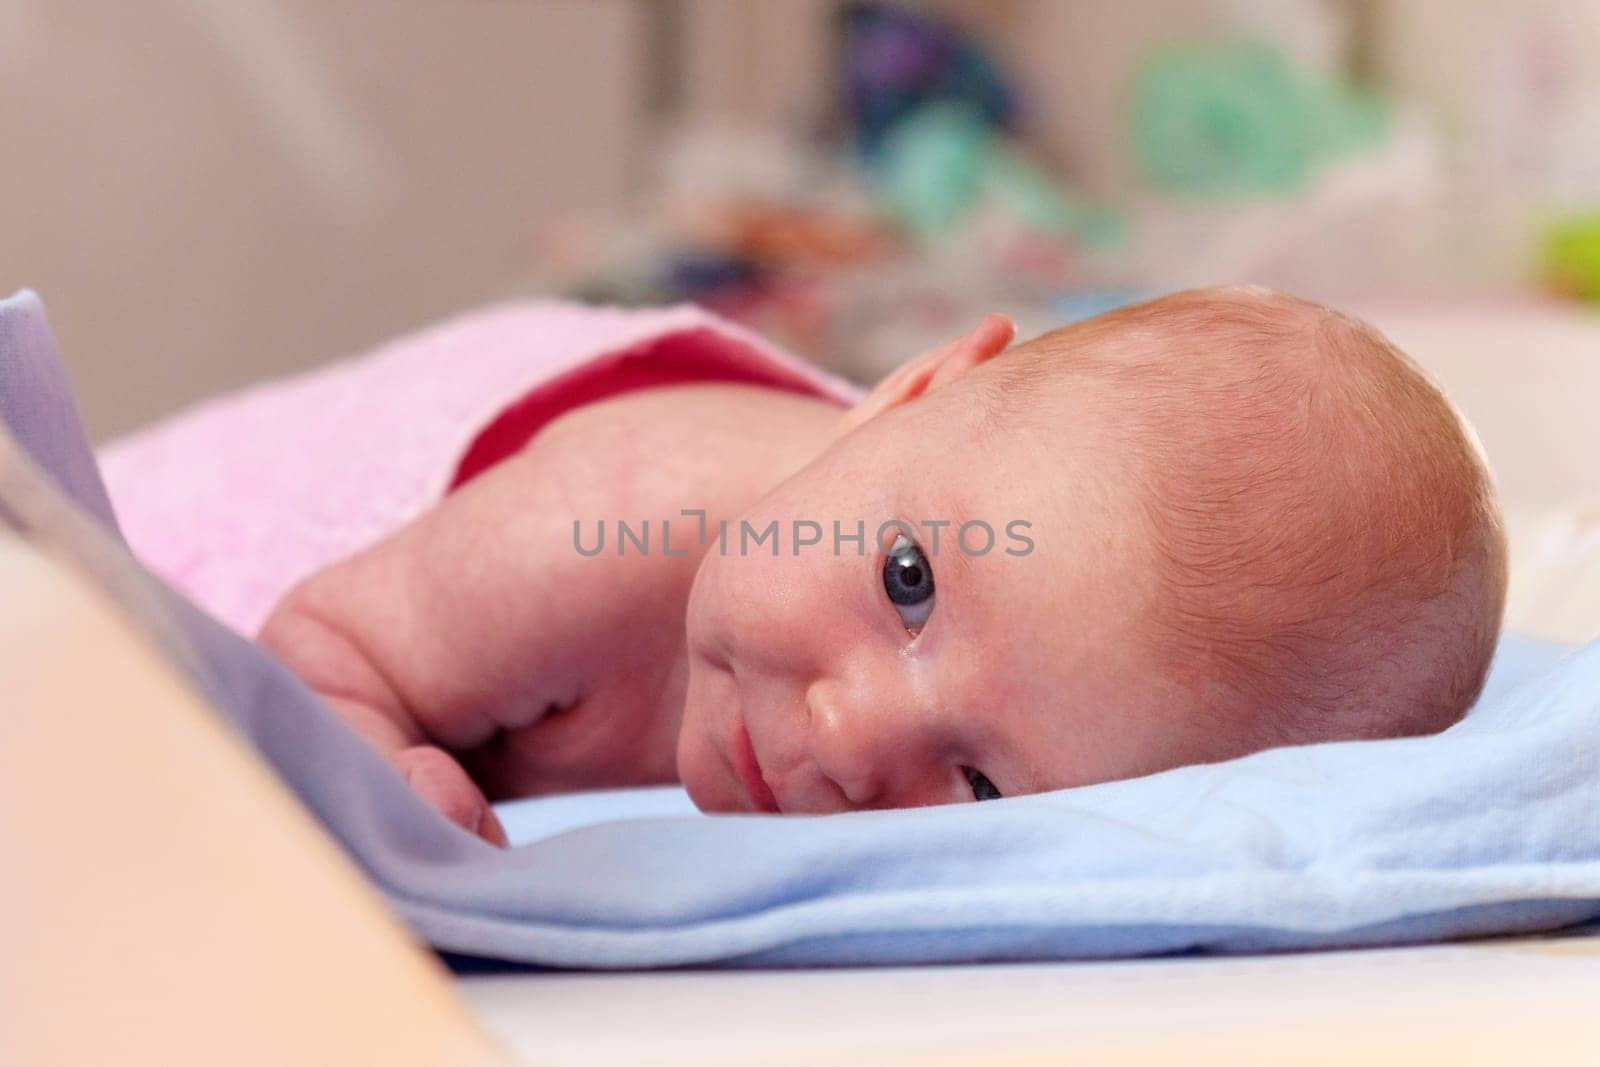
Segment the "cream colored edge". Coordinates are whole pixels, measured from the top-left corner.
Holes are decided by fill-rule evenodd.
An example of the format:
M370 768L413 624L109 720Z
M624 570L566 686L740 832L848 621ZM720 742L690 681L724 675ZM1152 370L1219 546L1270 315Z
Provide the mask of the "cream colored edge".
M460 1004L443 968L409 936L343 854L281 784L104 597L59 561L0 526L0 705L0 1052L0 1061L34 1064L301 1063L469 1064L503 1062Z

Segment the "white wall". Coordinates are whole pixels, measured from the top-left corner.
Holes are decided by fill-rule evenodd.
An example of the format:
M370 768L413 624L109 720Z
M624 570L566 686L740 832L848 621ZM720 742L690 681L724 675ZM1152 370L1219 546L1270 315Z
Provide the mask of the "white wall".
M103 439L218 389L307 366L508 290L528 271L534 228L553 217L614 208L626 195L642 96L642 13L628 0L144 0L140 3L0 0L0 291L33 286L46 301L92 433Z

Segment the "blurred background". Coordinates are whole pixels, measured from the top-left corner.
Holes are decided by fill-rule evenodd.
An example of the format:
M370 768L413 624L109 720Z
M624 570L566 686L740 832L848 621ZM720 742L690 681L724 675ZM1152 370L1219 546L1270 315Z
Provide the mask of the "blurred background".
M426 321L488 301L547 293L623 303L698 302L746 322L835 370L867 380L992 308L1011 312L1027 334L1144 294L1196 284L1249 280L1352 306L1573 304L1600 299L1600 18L1591 0L1043 0L849 3L834 0L151 0L0 0L0 291L29 285L44 296L93 435L102 441L207 394L351 353Z

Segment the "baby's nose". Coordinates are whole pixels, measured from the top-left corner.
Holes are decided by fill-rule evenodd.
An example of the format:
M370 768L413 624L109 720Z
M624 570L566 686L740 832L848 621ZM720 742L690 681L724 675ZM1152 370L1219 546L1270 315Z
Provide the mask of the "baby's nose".
M853 808L893 807L928 802L913 796L917 783L926 781L930 747L914 707L901 694L835 679L814 682L807 688L811 753L819 770L835 783Z

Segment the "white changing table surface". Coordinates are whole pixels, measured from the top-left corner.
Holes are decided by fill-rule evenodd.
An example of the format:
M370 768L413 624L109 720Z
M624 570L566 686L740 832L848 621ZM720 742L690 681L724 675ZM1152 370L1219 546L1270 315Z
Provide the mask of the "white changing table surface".
M460 989L488 1032L521 1062L554 1066L688 1065L1017 1064L1078 1062L1365 1063L1599 1063L1600 1031L1590 1024L1600 995L1600 936L1254 957L1198 957L1118 962L867 969L508 975L464 979Z

